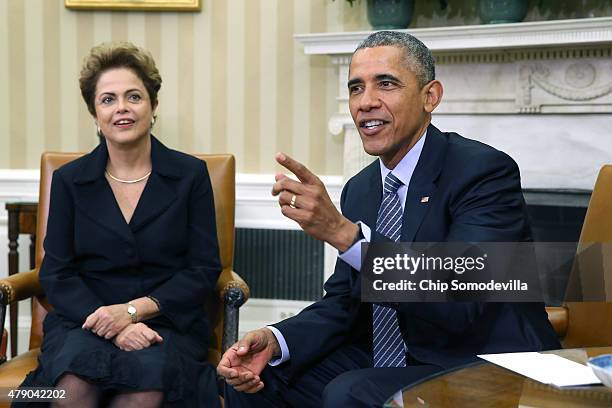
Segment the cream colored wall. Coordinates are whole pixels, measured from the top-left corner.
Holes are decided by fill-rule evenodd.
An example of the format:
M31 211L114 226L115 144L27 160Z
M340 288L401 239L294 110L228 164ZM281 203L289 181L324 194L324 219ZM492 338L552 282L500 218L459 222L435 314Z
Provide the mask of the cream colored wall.
M95 127L80 96L77 82L82 58L94 44L112 40L128 40L149 49L157 61L163 80L155 132L167 145L180 150L196 152L230 152L236 154L239 172L268 173L275 171L273 156L279 150L292 154L321 174L342 174L342 140L331 136L327 131L326 122L336 106L333 99L338 86L334 67L326 57L306 57L292 36L297 33L366 29L365 13L358 10L366 5L350 8L344 1L318 0L202 0L202 11L198 13L74 11L64 9L64 0L0 0L0 168L38 168L40 153L46 150L83 151L92 149L96 145Z

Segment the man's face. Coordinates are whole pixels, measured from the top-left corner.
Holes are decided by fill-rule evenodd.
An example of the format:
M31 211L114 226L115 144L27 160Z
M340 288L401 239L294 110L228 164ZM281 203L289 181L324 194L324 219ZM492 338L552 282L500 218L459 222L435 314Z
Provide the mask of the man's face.
M430 122L430 114L433 109L428 98L428 90L433 82L421 88L415 75L407 66L403 58L403 52L400 48L389 46L359 49L352 57L348 82L349 94L349 108L353 119L361 137L364 149L368 154L379 156L388 168L394 168L401 159L418 140Z

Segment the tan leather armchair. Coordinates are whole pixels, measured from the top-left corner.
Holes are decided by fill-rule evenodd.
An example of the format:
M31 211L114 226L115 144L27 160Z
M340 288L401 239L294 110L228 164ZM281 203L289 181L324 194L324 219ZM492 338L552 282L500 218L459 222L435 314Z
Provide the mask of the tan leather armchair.
M208 359L216 366L223 352L238 339L238 309L249 298L249 287L232 269L234 246L235 174L235 158L230 154L221 155L195 155L199 158L206 161L213 186L221 264L223 269L216 286L216 296L209 301L206 306L212 329ZM36 251L36 270L18 273L0 281L0 322L4 325L7 303L32 298L32 321L28 351L0 365L0 387L15 388L22 382L28 372L36 367L39 350L42 340L42 323L47 312L51 307L46 300L38 279L38 270L44 255L43 244L47 223L51 182L53 171L62 165L79 157L83 153L43 153L41 161L41 171L39 197Z
M566 302L562 307L547 307L549 318L561 340L564 348L612 346L612 303L606 302ZM586 243L612 243L612 165L606 165L601 168L591 197L583 225L579 241L579 248ZM603 270L606 282L612 281L612 270ZM605 264L612 265L610 258Z

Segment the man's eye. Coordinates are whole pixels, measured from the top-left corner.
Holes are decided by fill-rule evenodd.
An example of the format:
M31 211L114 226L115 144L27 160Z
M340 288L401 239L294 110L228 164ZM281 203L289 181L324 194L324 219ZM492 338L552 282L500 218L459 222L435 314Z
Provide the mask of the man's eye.
M142 99L140 95L136 94L133 94L129 96L129 100L133 102L137 102L141 100Z
M354 94L359 92L363 89L362 88L361 86L354 86L349 88L349 92L350 94Z
M390 81L383 81L379 84L383 87L390 87L394 84Z

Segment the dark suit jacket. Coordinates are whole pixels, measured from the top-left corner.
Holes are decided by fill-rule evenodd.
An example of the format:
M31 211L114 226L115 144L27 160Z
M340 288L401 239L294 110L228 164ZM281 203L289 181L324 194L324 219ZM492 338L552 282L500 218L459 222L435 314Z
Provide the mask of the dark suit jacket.
M44 243L45 255L40 271L40 281L55 312L68 325L82 325L86 317L102 305L121 303L150 294L159 301L162 315L157 321L174 327L182 332L189 330L199 332L204 343L208 338L206 318L202 306L206 297L213 290L221 270L220 266L212 188L205 163L197 158L169 149L152 136L152 171L130 222L126 223L104 174L108 158L108 152L104 141L90 153L61 167L53 175L47 233Z
M447 241L470 242L511 242L531 239L517 165L509 156L488 146L452 133L443 133L430 124L421 155L408 187L403 218L401 242L443 242ZM542 303L457 303L401 303L396 306L401 331L409 353L417 361L447 368L474 360L476 354L483 353L537 350L560 347ZM325 284L326 296L296 316L273 325L285 336L290 352L290 371L293 375L308 368L343 344L359 343L371 348L371 304L360 303L360 277L357 271L338 258L334 273ZM389 240L374 231L382 194L382 185L379 162L375 161L347 182L341 196L342 213L351 221L364 221L373 231L372 241ZM430 197L427 203L420 202L425 195Z

